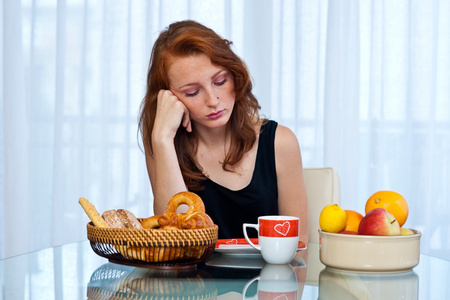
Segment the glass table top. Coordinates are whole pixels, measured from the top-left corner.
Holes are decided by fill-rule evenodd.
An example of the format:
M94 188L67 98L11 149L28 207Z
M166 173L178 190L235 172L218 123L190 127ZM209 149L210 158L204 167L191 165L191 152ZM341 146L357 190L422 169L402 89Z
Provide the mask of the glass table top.
M299 252L296 258L288 265L266 265L260 256L229 256L216 252L206 263L198 264L196 268L176 271L141 268L112 263L93 252L88 241L76 243L46 249L6 259L0 261L0 282L1 288L0 299L8 300L35 299L223 299L261 299L265 298L278 299L450 299L450 262L422 254L418 266L407 272L388 274L380 274L347 272L330 269L321 264L318 255L320 245L310 243L307 250Z

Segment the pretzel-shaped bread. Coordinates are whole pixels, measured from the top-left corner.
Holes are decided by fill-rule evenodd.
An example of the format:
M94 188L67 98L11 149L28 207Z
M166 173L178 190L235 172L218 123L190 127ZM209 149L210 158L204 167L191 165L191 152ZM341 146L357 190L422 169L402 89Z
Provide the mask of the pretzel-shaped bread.
M205 207L201 198L195 193L185 191L178 193L171 198L168 203L165 212L161 215L156 215L142 221L141 224L144 228L160 228L168 230L175 229L190 229L207 228L213 226L214 224L212 220L205 212ZM179 206L184 204L188 206L188 211L185 213L178 213L176 212Z

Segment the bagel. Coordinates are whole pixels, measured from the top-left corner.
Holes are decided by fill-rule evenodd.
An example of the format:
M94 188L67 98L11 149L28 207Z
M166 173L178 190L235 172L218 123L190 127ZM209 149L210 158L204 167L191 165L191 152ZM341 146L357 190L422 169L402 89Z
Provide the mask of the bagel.
M142 227L148 229L153 229L160 228L166 230L183 229L207 228L214 225L212 220L205 212L205 207L201 198L196 194L192 192L185 192L176 193L168 202L165 212L161 215L157 215L144 219L141 223ZM186 213L177 213L178 207L183 204L187 205L188 209Z
M184 191L176 194L170 199L167 205L165 212L172 213L176 213L177 208L183 204L190 206L186 214L191 214L197 212L205 213L205 207L203 201L196 193Z

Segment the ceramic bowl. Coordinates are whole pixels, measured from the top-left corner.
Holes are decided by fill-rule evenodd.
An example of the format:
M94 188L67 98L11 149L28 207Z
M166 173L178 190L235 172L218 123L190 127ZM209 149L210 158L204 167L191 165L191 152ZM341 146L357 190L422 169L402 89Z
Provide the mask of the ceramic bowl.
M387 273L408 271L419 264L420 250L420 240L421 234L418 230L413 230L414 234L410 235L392 236L374 236L341 234L324 232L319 229L319 236L320 240L319 249L319 253L320 261L327 267L341 270L361 272L387 272Z

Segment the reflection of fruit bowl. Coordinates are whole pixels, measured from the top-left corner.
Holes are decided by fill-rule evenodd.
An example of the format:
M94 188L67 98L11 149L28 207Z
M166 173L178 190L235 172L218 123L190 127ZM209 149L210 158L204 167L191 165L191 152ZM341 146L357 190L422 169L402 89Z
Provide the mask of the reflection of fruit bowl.
M330 233L319 230L320 243L319 252L320 261L328 267L341 270L365 272L402 272L407 271L418 265L420 254L420 240L421 234L418 230L413 230L414 234L410 235L388 236L376 236L354 235Z
M212 279L207 272L196 270L177 271L167 270L162 270L142 268L136 268L108 263L95 270L91 276L87 289L87 299L105 300L137 299L217 299L217 289Z
M334 270L326 268L320 272L319 279L319 300L324 299L348 300L351 299L371 299L372 297L378 299L418 299L419 280L417 275L414 271L390 274L362 273L358 273Z

